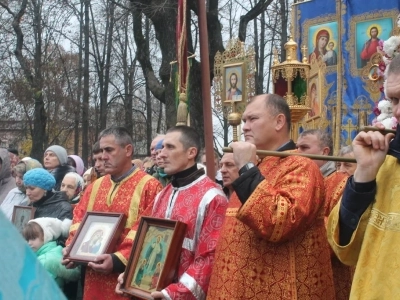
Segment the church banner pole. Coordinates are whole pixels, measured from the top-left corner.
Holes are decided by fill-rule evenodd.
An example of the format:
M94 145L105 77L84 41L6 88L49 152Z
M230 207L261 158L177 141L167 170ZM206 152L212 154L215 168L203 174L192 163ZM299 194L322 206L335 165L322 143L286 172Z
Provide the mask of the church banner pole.
M202 94L203 106L204 128L205 141L206 159L206 164L207 174L211 179L215 179L214 151L213 142L212 111L211 104L211 94L209 56L206 11L205 0L198 0L198 11L199 33L200 50L201 68L201 76Z

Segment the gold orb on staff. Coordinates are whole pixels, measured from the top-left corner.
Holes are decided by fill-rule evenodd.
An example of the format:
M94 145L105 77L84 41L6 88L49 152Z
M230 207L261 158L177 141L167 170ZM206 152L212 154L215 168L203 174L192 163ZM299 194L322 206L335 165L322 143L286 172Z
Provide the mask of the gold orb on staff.
M238 140L238 134L237 129L240 124L241 124L241 120L242 114L234 111L234 104L232 103L233 110L228 116L228 121L229 125L231 125L233 129L233 142L237 142Z

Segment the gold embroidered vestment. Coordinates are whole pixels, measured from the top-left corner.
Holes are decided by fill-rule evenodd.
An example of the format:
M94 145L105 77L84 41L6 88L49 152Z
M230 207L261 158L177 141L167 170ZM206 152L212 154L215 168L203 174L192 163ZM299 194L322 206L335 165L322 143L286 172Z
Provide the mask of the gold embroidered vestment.
M324 188L322 175L314 162L305 158L292 156L287 158L265 157L258 167L265 178L257 187L243 206L234 192L231 198L216 250L216 255L207 299L303 299L334 299L334 291L330 255L323 218L324 212Z
M329 217L328 224L328 236L329 242L336 254L343 263L356 267L350 295L350 299L397 299L400 294L400 258L399 253L400 239L400 164L397 158L386 155L386 160L380 168L376 178L377 188L375 199L363 214L354 233L348 245L344 246L339 246L339 228L338 224L340 203L335 206Z

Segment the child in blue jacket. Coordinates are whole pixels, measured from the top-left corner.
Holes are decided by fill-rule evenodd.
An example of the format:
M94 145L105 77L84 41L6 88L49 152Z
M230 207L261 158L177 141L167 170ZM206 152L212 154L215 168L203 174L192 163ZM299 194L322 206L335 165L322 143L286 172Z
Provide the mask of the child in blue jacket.
M31 248L36 254L38 259L45 268L56 281L61 289L63 286L65 281L75 281L79 279L80 273L80 268L72 269L67 269L61 264L62 256L62 247L55 241L61 236L68 236L69 228L72 220L66 219L63 222L56 218L43 217L30 220L23 230L23 235Z

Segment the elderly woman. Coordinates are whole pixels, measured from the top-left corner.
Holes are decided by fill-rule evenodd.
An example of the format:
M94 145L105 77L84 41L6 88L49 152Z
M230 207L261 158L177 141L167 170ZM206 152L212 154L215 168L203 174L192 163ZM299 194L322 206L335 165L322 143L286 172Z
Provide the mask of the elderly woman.
M30 158L26 159L26 158L16 164L12 171L15 181L17 187L11 190L7 195L3 202L0 206L1 209L7 217L11 220L12 218L13 210L15 205L29 205L29 200L27 196L26 197L26 192L23 181L23 175L28 171L35 168L43 168L41 164L37 160Z
M349 176L353 175L357 166L357 163L343 162L338 162L337 165L337 171L342 173L346 173ZM354 157L353 149L351 145L343 147L342 147L339 152L339 157L351 158L355 158Z
M44 165L45 169L49 171L54 177L56 181L54 188L55 191L60 191L61 183L66 173L75 171L74 167L68 165L68 157L66 149L58 145L52 145L45 150L44 157Z
M62 191L66 193L67 197L71 204L72 205L74 206L79 202L80 196L84 186L84 181L82 177L78 174L74 172L70 172L65 175L65 176L62 182L60 191Z
M78 156L76 155L68 155L67 164L75 168L76 172L77 173L81 176L83 176L85 169L83 160Z
M30 201L32 206L36 208L34 218L45 217L50 217L59 219L62 221L67 218L72 220L72 208L65 193L66 192L54 192L52 191L56 182L54 177L47 171L38 167L37 169L33 169L25 173L23 179L26 190L26 194Z

